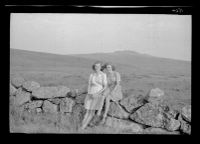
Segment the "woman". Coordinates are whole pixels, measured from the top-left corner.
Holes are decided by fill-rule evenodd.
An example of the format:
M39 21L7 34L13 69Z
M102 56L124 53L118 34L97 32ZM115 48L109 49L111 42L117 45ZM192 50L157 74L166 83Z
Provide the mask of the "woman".
M100 63L102 62L95 62L92 67L92 68L94 71L94 73L90 74L88 88L88 95L86 96L84 105L87 111L86 110L86 115L85 115L83 120L81 129L84 129L88 125L90 121L93 117L95 113L96 110L98 110L98 115L100 115L102 108L104 100L104 95L103 97L102 93L105 89L107 85L107 81L106 74L101 71L102 64Z
M115 67L108 63L107 62L104 66L104 72L106 73L107 79L107 87L105 91L104 90L104 94L106 98L105 111L103 117L102 124L104 123L107 116L107 115L109 108L110 104L110 100L111 100L117 103L118 105L118 101L122 99L123 97L122 93L121 88L120 82L121 80L119 72L117 72L115 71Z

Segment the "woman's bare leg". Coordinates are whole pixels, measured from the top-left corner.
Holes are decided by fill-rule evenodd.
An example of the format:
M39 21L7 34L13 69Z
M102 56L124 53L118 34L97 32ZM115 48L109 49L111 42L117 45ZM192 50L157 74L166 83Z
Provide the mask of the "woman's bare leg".
M102 123L104 123L107 116L108 111L110 106L110 97L108 95L106 99L105 110L105 114L104 112Z
M87 110L83 120L82 122L82 126L85 125L86 118L87 120L89 115L89 110Z
M98 110L97 115L100 116L103 108L105 98L104 98L101 104L101 108ZM103 97L105 97L104 95Z
M86 126L87 128L87 126L94 115L95 111L93 110L89 110L88 116L85 120L83 125L82 125L81 129L84 129Z

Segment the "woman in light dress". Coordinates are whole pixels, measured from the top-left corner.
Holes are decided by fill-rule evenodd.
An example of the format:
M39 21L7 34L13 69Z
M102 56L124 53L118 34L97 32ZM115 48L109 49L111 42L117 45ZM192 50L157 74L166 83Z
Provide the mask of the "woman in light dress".
M107 116L108 111L110 106L110 101L112 101L116 103L117 104L119 103L117 102L123 98L123 97L121 89L121 85L120 84L121 78L119 72L115 71L115 67L112 65L108 63L107 62L104 66L104 72L106 73L107 79L107 86L104 92L104 94L103 94L106 100L105 107L105 111L103 115L103 119L101 123L103 124L104 123Z
M100 116L103 105L105 96L103 94L104 91L107 86L107 81L106 74L101 71L102 65L102 63L100 62L95 62L92 67L92 68L94 71L94 73L91 73L89 79L88 89L88 93L85 99L84 106L86 110L87 110L83 120L82 123L81 129L85 129L93 117L96 111L98 111L97 114L98 116L99 114Z

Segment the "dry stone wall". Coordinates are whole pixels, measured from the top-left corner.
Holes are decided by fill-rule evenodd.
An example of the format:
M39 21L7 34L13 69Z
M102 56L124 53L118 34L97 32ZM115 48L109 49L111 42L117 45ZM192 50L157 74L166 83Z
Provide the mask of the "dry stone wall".
M37 123L40 118L40 122L45 120L57 127L59 131L66 129L73 132L77 131L80 126L86 111L83 106L85 98L87 94L87 90L72 90L66 86L62 86L42 87L39 83L32 81L27 81L20 77L16 77L10 80L10 107L12 107L10 112L10 116L13 116L16 121ZM167 104L162 101L165 96L164 92L158 88L149 91L146 96L138 95L140 96L130 95L117 102L111 102L109 111L108 112L108 117L104 125L107 127L111 127L115 129L120 132L130 133L145 134L153 133L158 134L191 134L191 106L189 105L184 106L181 111L177 111L173 109ZM91 121L90 126L98 126L100 121L101 121L102 117L95 116L93 120Z

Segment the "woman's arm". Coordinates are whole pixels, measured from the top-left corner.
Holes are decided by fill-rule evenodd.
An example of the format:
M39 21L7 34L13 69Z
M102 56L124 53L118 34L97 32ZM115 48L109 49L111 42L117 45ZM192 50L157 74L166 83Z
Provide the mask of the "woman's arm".
M89 77L88 88L88 93L90 93L91 83L92 78L92 74L91 73Z
M121 85L120 84L121 78L119 73L117 72L115 72L116 82L116 84L113 90L113 91L116 90L117 86Z
M106 89L107 85L107 79L106 74L103 74L102 77L102 83L103 81L102 86L103 84L103 89L101 89L97 94L96 92L97 95L101 93Z

